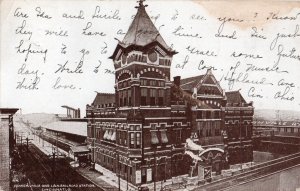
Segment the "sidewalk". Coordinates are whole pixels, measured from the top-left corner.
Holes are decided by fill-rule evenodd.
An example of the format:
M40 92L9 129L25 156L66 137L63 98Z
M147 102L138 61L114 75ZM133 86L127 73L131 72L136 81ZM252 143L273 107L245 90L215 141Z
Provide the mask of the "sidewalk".
M117 178L114 174L107 170L101 169L100 166L99 165L98 170L98 171L102 170L102 171L104 175L96 171L92 171L87 168L80 168L82 167L75 168L76 171L84 177L92 182L105 191L117 191L118 189ZM52 155L53 149L55 149L52 144L42 139L36 138L38 137L33 137L32 143L37 147L44 153L47 155ZM57 153L58 151L59 155L63 155L68 156L74 158L69 153L59 148L57 148ZM125 188L123 182L121 185L123 189L121 190L126 190L126 186ZM109 178L112 177L114 178ZM132 189L135 190L137 189Z
M95 184L99 187L105 191L118 191L118 187L112 185L103 180L103 176L104 178L105 176L98 172L92 171L87 168L77 168L76 171L84 177Z

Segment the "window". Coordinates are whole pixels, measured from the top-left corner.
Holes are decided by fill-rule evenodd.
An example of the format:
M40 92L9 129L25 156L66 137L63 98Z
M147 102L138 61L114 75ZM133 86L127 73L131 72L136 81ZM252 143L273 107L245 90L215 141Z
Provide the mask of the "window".
M118 131L119 133L118 134L119 140L119 144L122 144L122 134L123 132L122 131Z
M131 106L132 105L131 96L131 89L129 89L128 92L128 106Z
M150 86L156 86L156 81L154 80L150 80Z
M158 90L154 89L150 89L150 104L151 106L156 105L156 91Z
M119 105L120 107L123 106L123 96L122 91L119 91Z
M200 119L202 118L202 111L197 111L197 118Z
M134 148L134 141L135 143L134 133L130 133L130 148Z
M215 136L220 136L220 129L216 128L215 131Z
M158 105L162 106L163 104L164 106L164 91L165 90L162 89L158 90Z
M219 111L215 111L215 118L220 118L220 112Z
M141 79L141 86L147 86L147 80L143 79Z
M210 111L206 111L206 119L210 119L211 117L211 112Z
M124 103L123 101L124 106L127 106L127 91L124 91L123 93L123 97Z
M130 125L130 131L134 131L135 129L134 125Z
M159 81L158 84L158 86L163 87L165 86L165 82L163 81Z
M181 143L182 136L181 131L181 129L177 129L179 130L176 130L176 143Z
M124 130L123 135L124 144L126 147L127 143L127 134Z
M141 147L141 133L136 133L136 147L139 148Z
M146 105L147 105L146 101L147 95L147 89L145 88L141 88L141 105L145 106Z

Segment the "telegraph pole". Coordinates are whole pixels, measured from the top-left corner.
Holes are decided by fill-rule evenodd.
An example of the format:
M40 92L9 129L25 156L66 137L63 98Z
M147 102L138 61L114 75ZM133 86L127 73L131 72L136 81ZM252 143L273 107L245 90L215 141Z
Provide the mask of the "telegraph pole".
M119 157L119 153L117 150L118 164L118 185L119 191L121 191L120 177L120 164Z
M29 144L28 144L30 140L34 140L33 139L29 139L27 135L26 141L27 151L28 153L29 151Z
M154 164L155 170L154 174L155 172L154 177L154 191L156 191L156 182L157 170L156 157L156 149L155 147L154 154Z

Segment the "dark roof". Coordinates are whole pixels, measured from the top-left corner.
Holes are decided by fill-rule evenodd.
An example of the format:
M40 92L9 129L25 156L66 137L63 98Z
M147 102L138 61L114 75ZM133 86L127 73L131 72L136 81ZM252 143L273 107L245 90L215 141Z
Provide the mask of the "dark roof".
M246 103L245 99L242 96L239 91L233 91L229 92L225 92L225 94L227 98L227 104L238 103Z
M183 90L187 90L193 92L193 88L196 87L197 84L202 80L205 75L201 75L192 77L188 78L182 79L180 81L180 86Z
M115 94L111 93L97 93L97 94L92 104L93 105L99 105L104 104L115 103Z
M127 47L131 45L144 46L156 41L157 42L161 44L165 49L170 50L172 49L166 44L166 43L154 25L150 18L146 12L145 7L141 1L139 5L137 8L138 9L134 19L131 24L121 44L123 47Z
M172 101L185 101L189 103L190 105L195 106L197 105L199 109L212 109L212 107L211 107L205 103L201 101L196 98L193 98L192 94L188 92L187 92L180 87L173 85L171 88L171 97Z

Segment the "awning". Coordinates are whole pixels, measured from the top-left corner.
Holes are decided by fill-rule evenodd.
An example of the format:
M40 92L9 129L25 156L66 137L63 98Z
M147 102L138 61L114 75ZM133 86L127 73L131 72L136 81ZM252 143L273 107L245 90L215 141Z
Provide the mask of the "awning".
M104 135L103 138L103 139L107 139L108 131L109 130L106 130Z
M111 130L108 130L108 133L106 138L107 140L111 140L112 132Z
M155 144L153 145L159 144L159 141L157 135L157 131L151 131L151 144Z
M79 154L86 154L90 152L90 151L86 145L82 145L84 146L74 146L70 148L70 150L75 156Z
M166 132L167 131L161 131L161 142L164 143L168 143L168 138Z
M116 141L116 131L114 129L113 132L111 136L110 140L115 141Z

